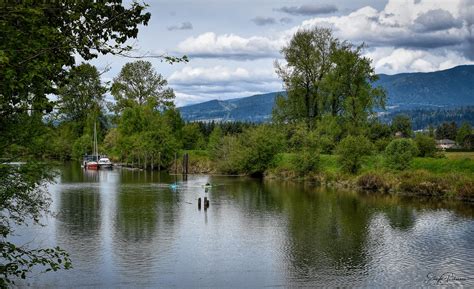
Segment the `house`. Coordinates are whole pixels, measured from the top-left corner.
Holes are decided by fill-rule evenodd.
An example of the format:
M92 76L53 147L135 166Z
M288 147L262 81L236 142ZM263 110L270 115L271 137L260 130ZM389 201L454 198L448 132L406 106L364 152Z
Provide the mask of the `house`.
M452 140L448 139L443 139L439 140L436 140L436 145L438 149L446 149L455 148L456 146L456 142Z

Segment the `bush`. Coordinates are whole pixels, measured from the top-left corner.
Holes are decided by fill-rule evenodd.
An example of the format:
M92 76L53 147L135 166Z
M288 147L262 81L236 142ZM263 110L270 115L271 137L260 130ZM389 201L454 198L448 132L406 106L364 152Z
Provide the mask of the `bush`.
M456 190L457 194L457 197L463 200L472 201L474 201L474 181L472 180L466 180L458 183Z
M384 152L386 148L391 141L392 139L388 137L389 138L385 138L377 139L374 144L377 151L378 152Z
M400 184L399 188L402 192L411 194L415 195L434 196L442 196L449 192L450 186L450 180L447 178L441 178L437 176L432 175L425 171L416 171L414 172L408 172L401 175L400 180Z
M283 134L278 131L274 128L270 126L264 125L247 129L241 134L237 136L225 136L222 140L219 148L216 153L219 170L226 173L245 173L255 175L260 175L272 164L274 156L283 150L284 144L284 139Z
M409 139L394 139L390 143L385 150L385 159L386 165L390 168L398 170L403 170L409 167L414 157L418 154L418 150L413 140Z
M349 135L340 142L336 149L338 157L338 161L344 171L355 174L360 169L363 157L369 155L373 150L373 146L369 139L364 136L353 136Z
M423 157L435 157L437 151L436 144L434 138L421 134L417 134L415 138L415 142L417 146L418 152L418 156Z
M314 151L304 150L297 153L292 157L291 162L292 166L294 169L300 176L305 175L311 172L315 172L318 170L320 162L320 156L318 151Z
M384 192L388 191L390 188L390 186L383 176L373 173L368 173L363 175L362 175L358 178L357 182L357 186L361 189L367 191L378 192L376 191Z

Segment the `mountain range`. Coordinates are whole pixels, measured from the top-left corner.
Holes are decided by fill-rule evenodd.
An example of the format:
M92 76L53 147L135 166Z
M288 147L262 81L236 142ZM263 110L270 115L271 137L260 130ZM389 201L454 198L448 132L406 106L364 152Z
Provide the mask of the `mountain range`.
M374 83L375 86L381 86L387 91L387 112L394 112L400 110L420 109L449 108L474 105L474 65L464 65L441 71L422 73L404 73L392 75L380 74L379 80ZM179 108L182 116L187 121L237 121L264 122L270 120L275 98L278 94L285 94L285 92L273 92L262 94L227 100L213 100Z

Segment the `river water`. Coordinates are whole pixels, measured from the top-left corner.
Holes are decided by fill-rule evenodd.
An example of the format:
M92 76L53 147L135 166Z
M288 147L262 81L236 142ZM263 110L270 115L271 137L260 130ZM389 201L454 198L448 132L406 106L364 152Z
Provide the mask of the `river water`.
M170 288L236 288L345 286L350 287L375 287L388 286L419 287L437 285L474 287L474 206L466 203L412 199L325 190L309 185L235 177L195 175L184 178L157 173L123 170L101 171L83 171L77 163L63 166L56 184L50 186L52 209L58 215L44 220L45 227L30 226L18 230L18 240L36 246L60 246L70 253L74 268L70 270L36 275L19 285L38 287L99 287L116 288L139 287ZM197 204L198 197L210 199L210 208L199 210ZM208 182L215 185L206 191L202 185ZM175 190L168 185L175 182L179 185Z

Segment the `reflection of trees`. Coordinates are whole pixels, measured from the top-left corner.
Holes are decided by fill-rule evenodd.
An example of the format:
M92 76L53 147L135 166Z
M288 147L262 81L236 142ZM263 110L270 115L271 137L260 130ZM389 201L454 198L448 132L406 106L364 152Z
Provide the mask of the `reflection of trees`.
M177 195L167 189L157 189L150 186L123 186L116 197L117 207L116 205L113 245L113 252L116 257L120 259L116 264L125 264L126 267L119 268L124 276L142 276L154 268L151 263L162 252L168 250L172 243L175 229L175 223L178 213L178 204ZM126 264L135 264L133 267Z
M68 234L77 236L86 237L95 234L99 231L101 221L100 217L101 201L99 192L90 189L82 188L81 189L69 190L66 192L62 192L59 196L59 208L60 212L58 216L61 225L65 226L60 228L68 232Z
M300 277L305 278L314 276L319 271L323 271L329 268L341 269L348 267L363 267L366 261L364 250L365 241L367 234L367 225L371 214L364 204L353 194L343 194L325 191L318 191L314 188L306 188L302 185L292 184L273 183L269 182L266 187L276 200L283 205L288 215L288 231L287 256L291 262L290 272L297 274L296 278Z
M101 253L101 238L100 234L101 226L101 208L102 204L98 189L86 188L72 189L63 191L59 194L58 201L58 207L59 211L58 218L59 222L57 222L58 238L65 248L70 254L73 259L73 263L77 261L84 261L93 264L98 264Z

